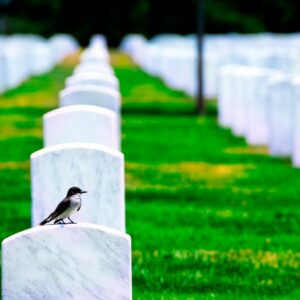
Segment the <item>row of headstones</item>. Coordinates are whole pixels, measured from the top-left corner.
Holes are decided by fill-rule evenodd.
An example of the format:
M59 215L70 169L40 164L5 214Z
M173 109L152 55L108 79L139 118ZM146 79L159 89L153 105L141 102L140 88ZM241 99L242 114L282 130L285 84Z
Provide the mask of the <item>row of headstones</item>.
M205 35L204 44L203 64L204 68L204 93L206 98L214 98L218 95L219 81L219 72L221 67L231 64L239 64L257 67L268 68L274 68L287 73L296 74L300 72L300 34L278 34L264 33L262 34L231 34ZM184 36L173 34L160 34L148 41L142 35L129 35L124 38L121 44L121 49L130 54L136 63L140 65L145 71L152 75L160 77L169 87L183 91L192 96L196 96L198 88L197 87L197 52L198 52L196 35L190 35Z
M244 136L248 144L256 146L259 145L267 145L271 155L275 156L292 157L293 166L300 167L300 104L300 77L289 75L278 70L272 69L257 68L238 65L229 65L222 68L220 74L220 83L218 99L218 114L219 122L222 126L231 128L236 136Z
M2 292L3 300L20 299L105 299L109 300L128 299L132 298L131 267L131 238L125 232L124 165L124 155L119 151L120 131L120 103L119 84L109 63L109 58L105 37L98 35L92 38L89 47L81 54L81 62L75 69L73 75L66 80L66 87L60 94L60 108L44 115L44 149L31 154L32 212L32 226L36 225L49 215L71 186L77 186L88 191L82 198L82 207L74 217L75 221L86 222L70 225L39 226L24 231L5 239L2 244Z
M12 35L10 36L0 35L0 93L15 87L31 76L48 72L50 69L67 55L75 52L78 48L78 43L72 36L64 34L57 34L48 39L48 40L36 35Z

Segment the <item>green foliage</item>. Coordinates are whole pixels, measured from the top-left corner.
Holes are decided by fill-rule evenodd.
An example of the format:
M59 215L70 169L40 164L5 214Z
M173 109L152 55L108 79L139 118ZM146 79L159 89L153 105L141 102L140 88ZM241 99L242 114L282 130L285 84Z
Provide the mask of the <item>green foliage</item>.
M81 1L66 0L62 1L58 0L45 1L41 0L20 0L12 2L8 10L10 32L25 32L41 34L47 36L59 32L67 32L75 36L83 45L87 44L91 35L98 32L106 35L111 45L117 46L124 35L131 33L141 33L149 37L161 33L177 33L182 34L193 33L197 31L197 0L176 1L172 0L128 0L124 1L118 0L106 1L105 5L101 2L91 0ZM205 25L207 33L217 33L234 32L249 33L266 31L277 32L291 32L299 31L298 12L300 8L300 3L295 0L266 0L262 1L256 0L251 1L229 0L204 0L205 4ZM103 5L99 11L99 4Z

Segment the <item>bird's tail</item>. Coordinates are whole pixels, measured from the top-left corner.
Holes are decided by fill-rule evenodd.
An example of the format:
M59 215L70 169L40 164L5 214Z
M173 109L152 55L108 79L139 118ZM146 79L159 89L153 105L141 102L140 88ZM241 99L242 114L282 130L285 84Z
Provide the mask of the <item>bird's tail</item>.
M55 214L54 215L53 213L49 215L46 219L42 221L39 225L42 226L51 221L56 217Z

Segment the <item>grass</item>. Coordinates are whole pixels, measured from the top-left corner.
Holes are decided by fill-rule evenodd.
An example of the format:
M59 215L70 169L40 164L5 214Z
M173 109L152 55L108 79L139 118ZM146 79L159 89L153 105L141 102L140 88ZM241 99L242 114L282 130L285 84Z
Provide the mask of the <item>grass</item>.
M215 101L208 102L207 115L199 118L194 112L194 102L182 93L170 90L158 79L150 77L134 65L127 56L112 52L112 63L120 80L123 99L122 122L122 147L126 160L126 208L127 232L132 236L133 278L134 299L222 299L298 299L300 295L300 209L299 205L300 185L300 170L292 168L288 160L271 158L264 147L255 148L247 146L244 139L233 137L229 130L219 128L216 120L217 106ZM51 73L31 79L18 88L0 96L1 111L0 120L0 156L1 208L2 216L0 223L2 239L30 226L30 194L29 155L42 147L41 115L58 106L57 95L63 86L63 80L70 74L76 59L56 67Z

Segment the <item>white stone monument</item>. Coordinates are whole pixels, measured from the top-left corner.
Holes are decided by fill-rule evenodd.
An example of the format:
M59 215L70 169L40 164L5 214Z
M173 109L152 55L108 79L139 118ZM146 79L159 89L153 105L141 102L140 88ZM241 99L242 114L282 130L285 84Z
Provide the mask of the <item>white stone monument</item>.
M98 47L94 48L89 48L85 50L82 54L80 58L81 63L99 63L103 62L105 63L109 63L109 55L107 49L106 49Z
M218 121L221 126L226 127L231 127L233 123L233 113L234 109L233 105L235 97L236 88L235 79L238 75L243 66L239 65L230 65L220 68L219 78L218 99Z
M119 83L118 79L114 76L108 74L104 74L95 72L89 72L91 73L85 72L87 73L81 73L74 75L71 76L66 79L66 87L68 87L76 85L86 85L84 84L91 85L96 85L110 88L114 89L119 90Z
M269 146L270 154L274 156L290 156L292 153L292 141L293 121L292 123L293 104L294 98L292 82L292 77L288 75L284 75L278 76L270 80L268 87L267 94L267 117L269 132L269 140L268 144Z
M83 63L85 64L80 64L74 68L74 74L87 73L91 72L96 73L94 72L100 73L114 75L114 72L110 65L102 63L98 64L92 63Z
M124 157L122 153L111 148L94 144L80 143L70 143L52 146L45 148L36 152L31 155L31 183L32 205L32 222L33 226L37 225L51 213L65 196L69 188L73 186L77 186L87 191L82 197L82 207L72 218L75 222L79 221L92 223L106 226L123 231L125 230L124 189Z
M131 265L131 239L127 234L102 226L82 223L74 225L61 225L37 227L20 232L2 241L2 300L36 300L45 299L52 300L56 299L71 300L95 300L99 299L112 300L132 300Z
M293 81L294 98L293 101L292 108L293 106L292 119L292 128L293 126L292 135L292 162L295 167L300 167L300 77L296 77Z
M268 83L272 77L280 75L280 71L276 70L259 68L248 80L248 92L245 110L246 110L245 118L246 132L246 139L248 144L253 145L268 145L269 136L267 120L267 105L266 101L267 89Z
M255 69L250 67L246 67L241 68L240 71L235 74L233 78L234 80L235 97L232 100L232 127L233 133L237 136L244 136L246 131L246 125L245 121L247 113L246 109L246 102L248 101L249 93L249 89L252 87L249 84L249 79L255 74Z
M63 107L52 111L43 116L44 147L65 143L81 142L82 143L93 143L110 147L119 150L120 138L119 120L117 115L113 111L100 107L88 105L75 105Z
M80 85L76 86L69 87L60 92L60 106L78 105L78 104L99 106L105 108L109 109L115 112L119 115L120 111L121 100L120 93L116 90L110 88L95 86L97 85Z

